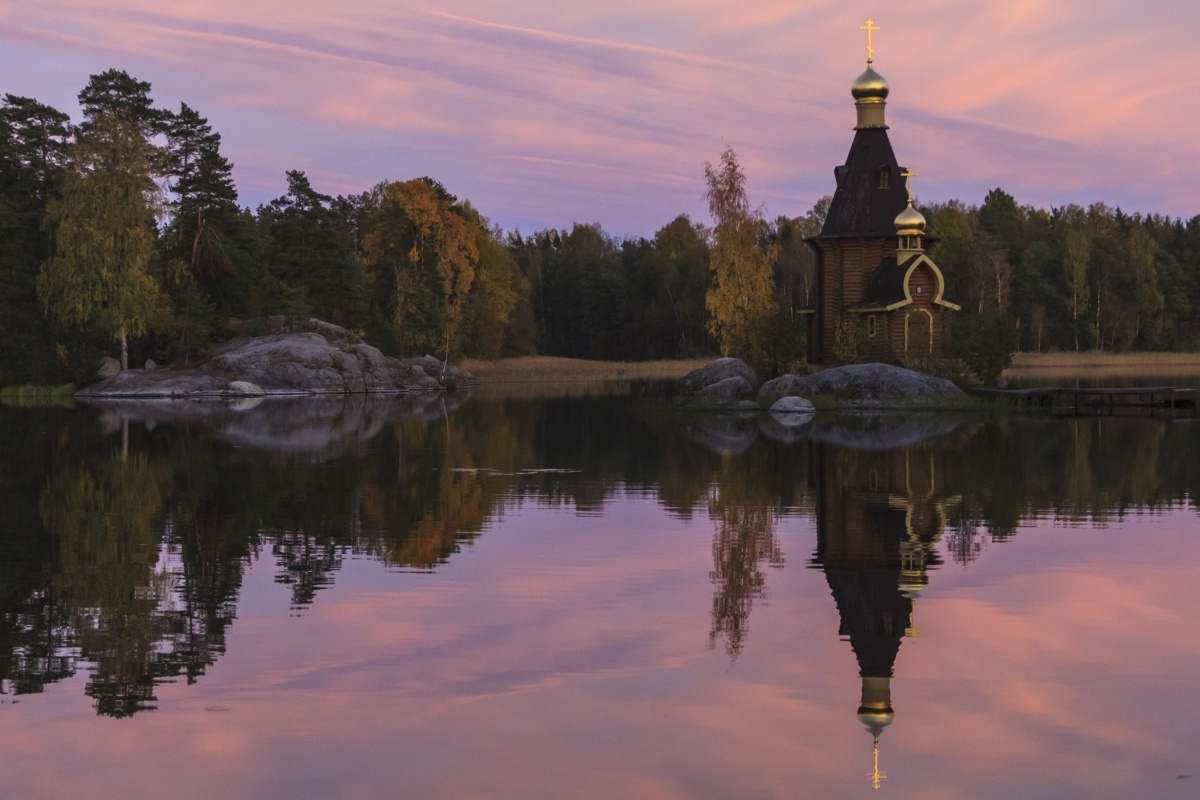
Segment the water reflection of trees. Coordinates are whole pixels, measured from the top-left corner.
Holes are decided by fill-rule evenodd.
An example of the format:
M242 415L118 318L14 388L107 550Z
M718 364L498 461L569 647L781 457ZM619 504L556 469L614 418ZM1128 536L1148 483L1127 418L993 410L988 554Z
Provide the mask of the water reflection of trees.
M755 600L766 597L766 580L762 566L783 567L785 559L775 532L781 505L792 507L799 502L804 488L794 483L797 473L786 469L780 470L781 463L774 447L749 448L741 457L725 455L709 489L708 514L715 526L712 548L713 568L709 577L714 586L711 617L710 646L722 638L729 657L736 658L741 651L749 630L749 619ZM781 485L781 479L791 485Z
M1042 515L1103 522L1134 508L1155 508L1200 498L1200 426L1151 420L1013 418L1006 421L935 425L930 438L920 441L928 422L901 425L905 446L887 450L887 425L876 421L813 423L797 435L777 436L759 422L681 418L661 398L633 396L473 402L461 409L427 403L412 409L324 408L322 436L280 433L286 445L275 449L248 417L234 415L219 435L194 420L130 421L126 444L117 425L102 429L87 413L8 411L0 416L0 433L10 445L0 458L0 690L30 694L86 668L88 693L102 714L124 715L155 706L155 686L166 680L196 680L222 656L247 564L269 558L299 614L332 584L347 554L359 554L407 570L432 570L480 536L507 508L532 503L598 512L616 492L652 493L669 513L685 519L705 513L714 524L710 639L735 657L746 645L751 610L768 590L767 569L785 563L775 530L781 514L810 514L821 501L817 480L863 492L895 480L887 453L908 452L908 483L935 459L941 478L939 497L956 499L939 511L914 499L908 522L945 525L944 552L964 564L979 557L987 540L1012 536L1024 520ZM937 557L926 545L898 558ZM286 427L287 414L273 413L269 425ZM901 513L885 504L872 513Z
M1185 502L1197 507L1200 485L1200 465L1193 456L1200 444L1200 427L1193 422L1114 417L1083 419L1016 418L1002 423L976 426L956 458L956 476L965 499L962 512L972 525L985 527L992 539L1012 536L1023 520L1038 517L1052 517L1069 523L1084 520L1101 525L1134 509L1154 509Z

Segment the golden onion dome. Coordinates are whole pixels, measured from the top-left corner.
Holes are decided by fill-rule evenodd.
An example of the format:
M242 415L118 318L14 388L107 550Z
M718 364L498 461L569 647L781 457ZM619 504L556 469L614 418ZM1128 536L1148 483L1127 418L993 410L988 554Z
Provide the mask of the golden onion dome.
M923 215L915 209L910 201L907 207L895 218L894 223L898 235L915 235L922 234L926 228L927 222Z
M874 103L880 103L886 100L890 90L887 81L868 64L867 69L852 83L851 92L857 102Z

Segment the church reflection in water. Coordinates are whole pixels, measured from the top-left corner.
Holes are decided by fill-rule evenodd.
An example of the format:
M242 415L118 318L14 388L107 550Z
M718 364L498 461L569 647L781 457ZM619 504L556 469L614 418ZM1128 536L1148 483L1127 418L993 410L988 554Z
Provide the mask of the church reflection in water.
M858 662L863 689L857 715L873 738L874 761L873 784L878 789L883 776L879 768L879 742L881 733L896 718L891 702L891 683L902 638L920 636L916 621L916 601L929 582L928 571L940 563L935 547L947 525L947 507L959 502L959 498L945 496L945 452L925 443L886 451L856 450L814 442L810 450L810 474L816 499L817 547L811 566L824 572L840 616L839 634L848 640Z

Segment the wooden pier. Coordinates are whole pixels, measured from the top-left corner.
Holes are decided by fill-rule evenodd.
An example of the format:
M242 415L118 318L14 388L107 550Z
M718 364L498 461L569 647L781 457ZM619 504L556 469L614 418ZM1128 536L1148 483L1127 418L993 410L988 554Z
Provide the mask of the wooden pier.
M1150 387L1107 388L1042 387L1023 389L976 388L971 392L987 399L1006 400L1018 408L1079 415L1088 415L1132 413L1150 415L1195 416L1200 394L1200 387L1154 386Z

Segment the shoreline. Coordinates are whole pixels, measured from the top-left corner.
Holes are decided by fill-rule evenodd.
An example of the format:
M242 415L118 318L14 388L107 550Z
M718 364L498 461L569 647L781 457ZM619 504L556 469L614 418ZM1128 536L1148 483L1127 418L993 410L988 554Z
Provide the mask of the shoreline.
M474 375L484 385L513 385L643 380L678 380L692 370L708 365L719 356L641 362L619 361L602 361L544 356L522 356L497 360L463 359L458 365ZM1003 374L1008 379L1070 377L1077 376L1096 377L1100 374L1115 377L1160 376L1180 375L1200 376L1200 353L1115 353L1087 351L1083 352L1016 353L1009 368ZM58 395L69 395L74 387L17 385L0 389L0 398L10 404L42 400Z
M708 365L719 356L686 359L639 362L612 362L544 356L523 356L492 361L465 359L458 364L484 383L510 383L658 379L679 379L692 370ZM1016 353L1009 368L1004 373L1006 377L1055 372L1065 374L1087 374L1102 370L1115 376L1140 374L1147 375L1175 373L1200 374L1200 353L1149 353L1137 352L1117 353L1087 351L1083 352Z

